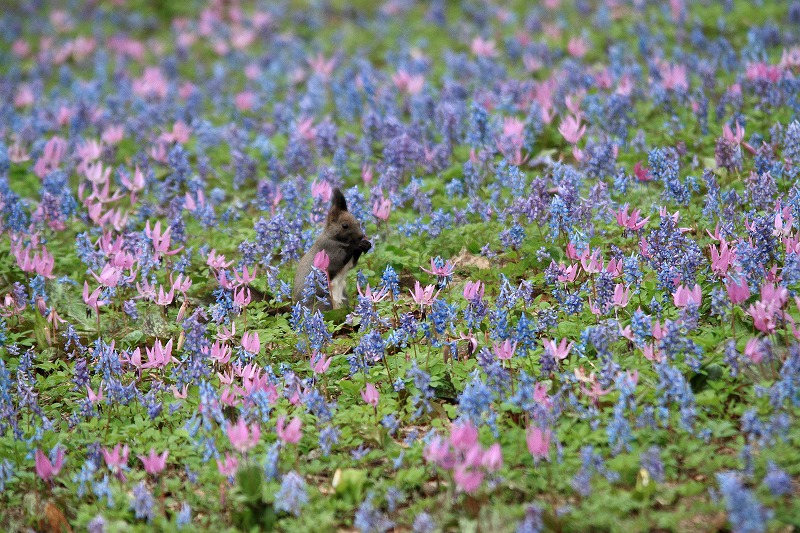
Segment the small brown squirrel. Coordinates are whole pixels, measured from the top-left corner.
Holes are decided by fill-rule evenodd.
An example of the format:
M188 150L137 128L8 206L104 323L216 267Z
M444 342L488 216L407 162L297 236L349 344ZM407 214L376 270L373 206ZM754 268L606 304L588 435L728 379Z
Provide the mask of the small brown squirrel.
M337 187L332 193L331 206L327 216L324 230L299 262L294 280L293 299L295 303L301 301L305 282L313 267L315 256L321 251L325 251L329 258L328 272L329 286L329 293L327 297L321 289L317 289L317 297L325 299L324 303L303 301L304 305L324 310L337 309L346 305L348 300L345 294L347 272L355 266L361 254L367 252L372 245L363 232L357 219L348 211L345 197Z

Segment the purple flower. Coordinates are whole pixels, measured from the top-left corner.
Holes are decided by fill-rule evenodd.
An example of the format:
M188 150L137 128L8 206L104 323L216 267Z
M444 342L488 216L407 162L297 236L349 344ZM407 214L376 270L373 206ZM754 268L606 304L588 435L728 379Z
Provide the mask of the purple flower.
M767 467L767 473L763 479L763 483L769 490L772 495L776 497L787 495L793 492L791 477L783 470L778 467L773 461L769 461Z
M294 471L291 471L283 477L279 491L275 495L275 506L276 510L290 513L298 517L302 508L307 504L309 499L304 478Z
M721 472L716 475L728 512L728 519L736 533L752 533L766 531L766 523L772 513L760 504L753 492L744 487L738 475L734 472Z

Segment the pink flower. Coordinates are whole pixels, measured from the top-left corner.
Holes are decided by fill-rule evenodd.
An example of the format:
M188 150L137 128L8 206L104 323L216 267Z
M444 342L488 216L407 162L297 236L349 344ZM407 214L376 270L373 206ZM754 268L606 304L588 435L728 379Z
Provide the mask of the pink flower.
M786 288L781 286L777 286L773 283L766 283L761 286L760 292L762 301L765 305L770 306L775 309L782 309L788 299L788 292Z
M728 277L728 281L726 288L728 296L733 305L737 305L747 300L751 295L749 287L745 278L741 276L738 283L734 281L731 277Z
M215 250L212 249L208 255L206 264L212 268L220 270L221 269L226 269L232 265L233 261L225 262L225 256L221 254L217 255Z
M789 237L792 232L792 226L794 219L789 210L788 206L782 210L778 210L775 214L773 235L777 237Z
M414 95L420 93L424 84L425 78L422 74L410 75L407 71L400 69L391 77L394 84L399 90L410 95Z
M634 86L633 80L629 74L625 74L619 79L619 84L615 92L620 95L624 96L628 96L632 93Z
M687 75L687 68L683 65L678 65L664 64L660 69L664 88L668 90L683 91L688 90L689 85Z
M184 274L179 274L173 283L172 288L180 292L185 296L192 284L192 279L187 275L184 279Z
M383 221L387 221L389 217L391 209L391 201L387 198L382 197L374 201L372 211L373 215L378 219Z
M54 462L52 461L43 452L38 449L35 452L35 469L38 476L45 481L47 481L56 476L60 471L63 465L65 453L57 444L51 453L51 457L55 454Z
M133 92L144 98L153 97L160 99L164 98L168 95L169 84L166 78L158 67L147 67L141 77L133 81Z
M14 103L15 107L26 107L32 105L36 101L36 97L31 86L28 84L20 84L14 98Z
M800 66L800 47L793 47L788 50L784 48L782 54L779 66L784 69L795 68Z
M557 278L559 282L568 283L574 282L576 278L579 271L579 264L572 264L568 267L562 263L557 265L559 273ZM554 260L551 264L555 265Z
M238 467L238 460L236 456L232 454L226 452L224 461L222 461L218 458L217 460L218 470L220 474L226 477L230 477L236 474Z
M415 283L415 287L413 291L409 291L415 303L421 306L431 305L438 295L438 290L434 296L435 285L428 285L423 289L418 280Z
M243 287L234 293L234 304L240 308L244 308L251 303L251 293L249 288L245 288Z
M175 142L181 144L185 144L189 139L192 129L181 121L176 121L173 125L171 132L164 132L159 138L168 143Z
M26 151L24 147L19 140L15 140L13 144L8 147L8 154L9 158L12 162L17 163L25 162L30 160L30 155Z
M559 360L565 359L569 354L574 343L572 342L568 342L566 338L562 338L558 345L552 340L544 339L543 342L545 350L549 350L554 357Z
M146 223L145 232L146 236L151 239L154 249L156 258L163 254L168 256L175 255L183 249L183 246L173 250L169 250L171 238L170 233L172 228L168 228L162 234L160 221L156 222L155 226L151 229L149 219Z
M116 287L118 284L122 275L122 271L108 263L106 263L103 268L99 276L92 271L92 276L102 285L108 287Z
M177 399L186 399L188 394L188 385L186 384L180 389L182 390L178 390L176 386L174 385L170 388L173 392L174 397Z
M166 465L166 461L169 454L169 450L165 450L161 455L158 455L153 448L151 448L148 455L138 455L144 466L146 472L155 476L165 469Z
M235 105L238 110L243 112L252 110L255 104L256 99L255 94L251 91L244 91L239 93L235 95L234 101Z
M629 301L629 293L630 289L625 287L623 283L618 283L615 287L613 299L613 305L620 307L626 307Z
M730 266L734 261L736 257L734 250L730 248L728 243L724 238L720 238L720 243L719 248L712 244L709 245L711 260L711 268L713 272L719 275L725 275Z
M646 359L653 361L661 361L662 357L660 351L654 347L654 343L648 343L642 348L643 354Z
M768 335L774 332L776 325L774 319L774 309L770 306L765 305L762 301L758 301L748 307L747 312L752 318L755 328Z
M723 139L728 142L737 145L742 143L744 136L745 131L739 123L738 120L735 124L735 132L731 128L726 122L723 127Z
M65 155L68 147L67 142L59 137L52 137L44 146L42 155L37 161L34 167L34 173L41 178L43 178L58 167Z
M122 470L126 468L130 449L127 444L120 448L121 444L116 444L112 451L104 447L101 450L103 457L108 468L118 477L122 477Z
M474 38L471 44L471 51L475 56L488 58L493 57L497 55L496 45L493 40L486 40L479 36Z
M287 427L284 425L286 417L284 416L279 416L277 423L277 436L284 442L290 444L296 444L301 439L302 435L301 427L302 423L299 417L294 417Z
M757 364L761 362L764 356L764 348L762 342L756 337L752 337L754 338L749 339L746 345L744 352L745 354L752 362Z
M143 190L145 184L145 180L144 175L141 171L138 166L135 167L133 179L130 179L125 173L121 173L121 182L131 193L135 193Z
M232 446L241 453L244 453L256 446L261 434L259 425L255 422L248 427L241 416L235 425L229 425L226 432Z
M222 342L226 342L230 340L235 336L236 332L236 327L235 322L232 322L230 329L223 325L220 328L217 333L217 339Z
M577 37L575 38L571 38L568 43L567 50L572 57L581 58L585 55L589 48L589 46L585 39L581 37Z
M214 361L220 364L227 364L229 361L232 354L232 348L220 340L216 340L210 349L209 353L209 357Z
M690 291L685 285L680 285L673 295L674 303L678 308L686 307L689 303L693 303L694 305L699 306L702 299L702 293L699 285L695 284L694 288Z
M464 465L459 465L454 472L454 480L458 489L470 494L476 491L480 486L484 477L483 471L473 468L469 468Z
M336 59L333 57L327 60L320 52L317 55L309 59L308 62L314 73L321 77L324 80L328 80L336 64Z
M592 385L590 389L588 389L582 385L580 390L585 394L591 398L596 401L600 397L608 394L614 389L610 387L607 389L602 389L601 385L598 382L594 381L590 384ZM590 374L593 378L594 373Z
M94 309L95 313L99 313L99 305L102 305L106 303L105 301L98 301L99 296L101 291L102 286L97 288L89 295L89 290L88 283L84 282L83 299L86 305L91 308Z
M313 265L314 267L324 272L328 270L330 259L328 255L325 250L321 250L314 256Z
M652 177L647 167L643 165L641 161L635 164L634 169L634 174L638 181L643 182L651 181Z
M495 443L485 451L482 458L482 465L488 472L495 472L501 469L503 465L503 456L501 447L499 443Z
M312 182L311 191L312 197L326 203L330 202L333 192L333 188L329 182L325 181L319 182L315 180Z
M53 279L54 277L52 273L54 265L54 257L46 248L42 248L42 250L34 255L32 261L34 271L38 274L48 279Z
M103 131L101 138L104 143L111 145L115 145L122 141L125 133L124 126L120 125L108 125Z
M427 462L433 463L443 468L448 469L452 468L455 463L455 457L447 441L436 434L428 443L423 450L423 456Z
M660 322L656 320L653 320L652 327L652 336L657 340L662 340L666 332L662 327Z
M549 407L552 403L552 399L548 395L547 390L547 386L539 381L534 387L534 392L533 397L535 401L542 405Z
M523 63L526 69L530 73L534 73L539 70L544 66L542 61L538 58L530 54L525 54L523 57Z
M331 363L332 357L327 357L323 354L316 353L312 360L312 369L315 374L324 374L328 369Z
M171 338L166 344L162 345L161 339L157 339L154 344L153 348L146 348L148 362L142 365L142 368L146 369L153 368L163 368L171 362L179 362L172 355L173 341Z
M574 145L578 143L585 133L586 129L586 126L581 124L580 118L570 115L563 120L559 126L558 130L568 143Z
M590 254L589 248L587 248L580 257L581 265L584 271L591 274L601 272L603 269L603 263L601 255L601 251L599 248Z
M464 298L471 302L479 302L482 298L484 294L484 284L480 281L473 282L471 281L467 281L464 288L463 294Z
M436 264L436 258L431 258L430 262L431 266L430 270L422 268L423 271L436 276L440 278L446 278L452 276L454 272L454 265L449 259L441 266Z
M252 272L250 272L248 267L244 266L242 270L241 275L238 271L234 271L234 279L236 285L247 285L256 279L257 268L255 265Z
M379 393L375 386L371 383L367 383L365 389L361 391L361 395L364 402L376 408L379 402Z
M30 46L24 39L18 39L13 42L12 49L13 53L19 57L23 57L27 56L30 52Z
M241 345L244 350L252 354L256 354L260 352L260 346L261 348L258 332L247 332L242 335Z
M101 384L96 394L88 384L86 386L87 388L88 398L91 404L95 404L103 400L103 385L102 381Z
M616 213L616 221L621 226L632 230L637 231L644 227L649 220L649 217L642 219L640 217L640 210L638 209L634 210L632 214L628 216L628 211L629 207L627 203Z
M517 344L517 342L511 343L510 339L505 339L502 344L493 343L493 350L496 357L500 360L509 360L513 357Z
M358 293L361 297L366 298L374 303L382 301L388 294L388 287L384 286L381 290L377 292L373 292L369 284L367 284L366 289L362 292L361 286L357 284L357 289Z
M451 432L450 441L452 445L456 450L465 451L474 447L478 440L478 429L469 421L464 421L459 423L454 423L451 427Z
M515 117L505 117L503 120L503 136L514 139L521 143L524 139L525 123L521 120Z
M535 459L540 459L547 458L549 454L549 450L552 433L550 430L543 430L536 426L528 427L526 439L528 450Z
M368 185L372 182L373 176L373 170L371 166L365 163L362 167L362 171L361 173L363 182Z

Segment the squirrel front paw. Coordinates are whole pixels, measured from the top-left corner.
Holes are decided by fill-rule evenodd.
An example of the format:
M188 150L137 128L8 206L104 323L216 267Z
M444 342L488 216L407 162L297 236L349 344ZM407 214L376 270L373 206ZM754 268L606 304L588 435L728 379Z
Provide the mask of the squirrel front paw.
M358 249L362 252L366 252L370 250L372 246L371 242L365 238L360 241L358 245Z

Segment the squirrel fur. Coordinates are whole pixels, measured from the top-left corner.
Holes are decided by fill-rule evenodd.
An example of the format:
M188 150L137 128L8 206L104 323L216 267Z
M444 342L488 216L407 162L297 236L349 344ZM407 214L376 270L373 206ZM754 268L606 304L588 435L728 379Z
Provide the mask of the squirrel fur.
M303 301L304 305L325 310L336 309L346 306L348 301L345 293L347 272L355 266L361 254L367 252L372 245L363 232L357 219L348 211L345 198L340 189L336 188L332 192L331 206L326 219L324 230L311 247L299 261L293 285L293 302L301 301L305 281L313 266L315 256L321 251L325 251L330 260L328 268L329 284L329 295L325 295L322 290L317 289L317 296L324 299L324 303Z

